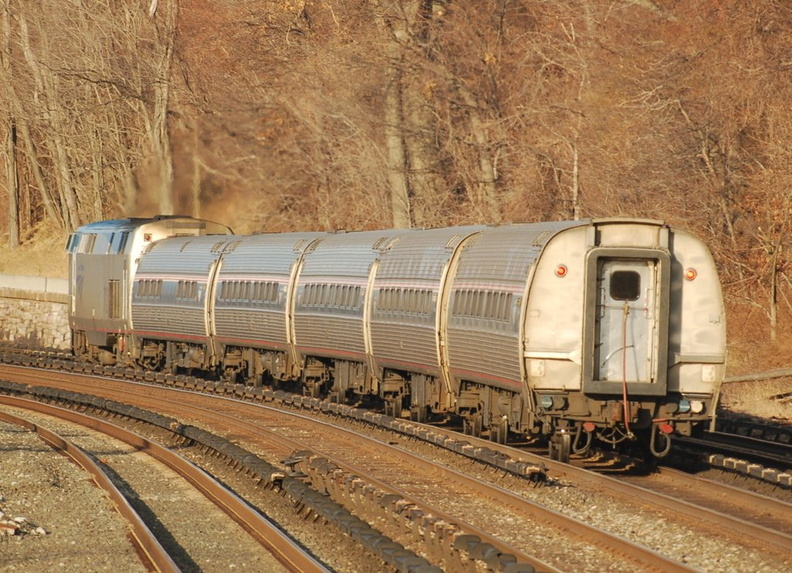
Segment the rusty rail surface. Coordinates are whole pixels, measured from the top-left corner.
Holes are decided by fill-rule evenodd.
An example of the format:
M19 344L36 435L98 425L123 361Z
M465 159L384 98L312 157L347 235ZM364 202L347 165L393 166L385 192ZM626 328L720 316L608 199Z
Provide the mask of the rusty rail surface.
M139 515L132 507L124 496L95 462L83 451L57 434L25 419L6 412L0 411L0 420L19 426L36 433L39 438L56 450L61 452L90 474L97 486L106 492L115 505L117 510L129 523L133 541L139 554L146 564L163 573L174 573L181 571ZM16 404L17 399L0 397L0 403L28 409L26 405Z
M415 466L424 466L434 473L455 480L505 506L514 508L533 519L580 539L585 539L594 545L634 563L638 563L647 570L686 572L693 571L690 567L645 547L615 535L602 531L579 520L550 509L502 489L385 443L298 413L256 403L256 406L273 414L301 420L305 423L316 424L348 436L344 441L348 448L365 443L375 443L378 448L387 450L387 458L398 459ZM404 501L388 503L388 507L403 516L401 510L405 503L421 509L421 513L411 512L415 520L413 529L428 532L428 544L435 543L435 537L446 538L441 551L452 563L459 547L452 543L462 532L498 549L502 553L513 555L520 562L529 563L539 571L556 571L554 567L504 542L497 537L412 498L386 484L367 476L365 480L384 493L369 501L372 516L377 514L381 502L389 495L398 495ZM292 449L304 449L306 445L291 440L270 429L234 417L230 418L235 426L260 435L267 434L273 440L289 444ZM358 484L339 478L337 487L327 489L339 497L359 498ZM317 447L323 456L344 469L350 474L363 475L359 468L353 468L325 449L326 445ZM227 416L217 409L191 407L207 420ZM438 517L442 523L455 526L447 532L436 530L431 523L425 523L426 516ZM177 397L173 399L162 399L161 403L174 402L179 407L184 407L184 400ZM348 489L345 495L340 495L339 487ZM226 397L215 396L216 399L233 401ZM429 551L438 549L430 546Z
M705 486L716 492L712 496L729 500L734 507L731 513L724 513L726 508L720 506L715 509L687 501L684 494L686 490L696 491L701 489L703 480L678 472L673 472L668 468L662 468L661 472L674 475L679 480L685 482L673 496L642 487L630 482L569 464L556 461L527 452L516 453L515 448L466 435L464 439L473 446L485 446L529 463L536 463L540 460L545 464L552 475L611 491L615 495L638 500L691 516L716 528L724 528L775 547L781 554L792 552L792 535L787 531L776 530L746 519L740 508L750 508L759 513L777 513L788 516L790 504L774 499L769 499L753 492L737 489L724 484L708 481ZM424 427L429 433L438 434L437 429L414 422L403 422L402 426Z
M579 539L584 538L593 545L620 558L633 563L639 563L647 570L689 572L691 568L641 545L597 529L575 518L561 514L494 486L474 484L477 480L440 464L433 464L433 471L475 490L484 487L488 488L486 495L498 503L517 511L541 523ZM445 537L441 549L446 557L453 557L461 547L453 542L462 534L466 534L459 542L477 537L481 543L497 548L501 552L511 554L519 561L533 564L538 571L553 571L557 569L530 555L518 550L494 536L459 520L448 517L450 523L444 519L439 520L449 525L456 523L455 527L445 531L436 530L433 522L426 519L443 514L434 507L410 498L380 482L376 485L386 496L379 495L374 501L377 506L388 495L400 495L404 500L400 503L388 503L388 507L397 511L404 507L404 502L421 509L421 512L407 512L414 522L410 529L427 532L430 545L436 536ZM256 404L261 410L269 410L274 414L303 420L330 428L330 424L289 411ZM388 449L388 456L397 459L409 458L413 465L425 464L414 455L379 441L376 447ZM377 441L334 425L333 430L341 431L347 436L343 441L348 449L351 445ZM232 416L233 425L259 434L274 434L266 428ZM219 412L219 408L199 408L193 405L193 412L206 420L228 416ZM159 405L172 404L177 408L184 409L186 400L177 396L172 399L157 397ZM347 467L351 473L364 474L345 464L320 446L321 453L340 466ZM123 400L127 394L131 397L139 397L141 392L131 389L126 392L116 390L112 391L115 400ZM357 497L356 484L348 482L349 496ZM305 444L294 442L292 447L306 448ZM92 376L81 373L72 373L75 377ZM96 392L96 385L91 385L89 390ZM165 391L175 391L165 387L159 387ZM275 435L277 440L282 441L282 436ZM78 387L84 384L75 382ZM437 548L429 547L430 551Z
M355 408L331 403L329 411L391 429L461 453L460 448L466 450L490 449L510 455L514 463L525 465L544 464L557 476L562 475L584 482L592 483L596 481L598 486L604 486L616 494L638 496L649 502L690 515L715 527L723 528L742 535L751 537L782 551L790 551L790 537L787 533L761 527L740 519L735 515L723 515L720 511L706 510L674 497L645 491L638 493L641 488L603 476L595 476L564 464L522 452L518 454L514 449L466 436L460 440L438 432L436 428L402 420L391 419L371 412L354 412ZM300 397L288 398L284 393L276 392L274 397L267 395L266 399L299 407L325 411L319 400ZM246 388L242 391L234 387L230 390L213 386L209 393L232 395L256 401L265 399L258 392L248 396L250 390ZM204 384L184 382L179 379L172 381L161 380L152 376L152 382L156 381L161 385L200 390ZM89 374L99 374L95 368Z
M0 403L41 413L79 424L118 439L158 460L180 475L237 522L247 531L280 562L292 571L309 572L328 572L327 568L308 554L295 542L238 496L195 465L160 445L114 424L69 410L29 400L4 396L0 396ZM164 567L161 571L175 571L179 570L171 560L172 568ZM110 481L97 466L96 471ZM91 459L83 454L91 464Z

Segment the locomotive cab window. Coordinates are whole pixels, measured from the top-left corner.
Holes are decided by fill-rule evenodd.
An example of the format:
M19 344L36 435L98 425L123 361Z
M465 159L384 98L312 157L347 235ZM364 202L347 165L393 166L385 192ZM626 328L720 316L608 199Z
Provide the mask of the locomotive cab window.
M614 300L627 301L635 301L640 297L641 281L639 273L634 271L614 271L610 278L610 295Z

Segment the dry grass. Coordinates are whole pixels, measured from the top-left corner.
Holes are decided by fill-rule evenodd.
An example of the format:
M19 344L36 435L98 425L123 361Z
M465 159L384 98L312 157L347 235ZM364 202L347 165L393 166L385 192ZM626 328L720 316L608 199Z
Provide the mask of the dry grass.
M68 273L67 258L65 247L68 234L64 231L42 224L30 238L19 247L11 248L6 241L0 243L0 273L20 275L31 275L62 278L66 278Z
M732 412L751 415L760 418L788 423L792 424L792 397L772 399L776 396L792 392L792 378L779 378L771 380L727 383L723 385L721 399L721 407Z

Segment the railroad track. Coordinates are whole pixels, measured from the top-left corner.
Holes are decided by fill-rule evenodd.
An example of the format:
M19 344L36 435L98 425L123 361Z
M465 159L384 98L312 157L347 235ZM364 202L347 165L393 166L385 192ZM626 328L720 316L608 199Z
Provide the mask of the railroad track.
M178 474L229 517L235 521L287 570L324 572L329 570L311 555L296 541L289 537L220 482L187 460L165 447L129 430L107 421L43 403L0 395L0 404L45 415L58 420L80 425L127 444L137 451L144 452ZM201 567L197 562L172 557L130 502L101 467L109 462L98 463L78 446L49 430L27 419L5 411L0 411L0 419L23 427L38 434L44 441L65 454L86 471L99 486L107 492L119 512L128 521L136 548L146 566L162 572L176 572L190 566ZM201 528L194 528L192 538L200 537ZM265 559L266 567L273 567L274 563ZM240 542L237 536L234 543L239 551ZM183 538L180 543L184 545L187 539ZM189 552L189 544L183 549Z
M503 470L520 468L512 472L516 477L522 473L536 479L537 474L528 468L544 464L549 470L549 474L564 481L574 482L576 487L582 487L590 477L576 477L569 466L506 448L500 458L500 446L466 436L462 439L444 435L435 428L392 419L372 413L353 412L353 417L364 420L368 423L380 423L392 430L397 430L411 437L420 437L436 444L446 445L458 453L485 452L484 460ZM349 414L352 409L335 404L327 404L315 399L235 386L229 387L182 377L167 377L152 374L136 375L169 386L188 387L249 400L274 400L292 408L309 408L333 416ZM788 565L783 559L790 554L789 538L784 536L788 530L788 524L770 523L761 524L758 518L755 526L718 523L717 517L706 517L703 522L708 522L715 536L722 530L743 541L752 538L756 540L761 550L774 555ZM702 519L694 513L696 504L711 505L710 513L714 515L719 513L713 501L692 500L690 504L694 509L682 509L673 504L680 496L674 493L666 501L659 490L654 501L645 501L656 506L657 515L676 514L684 523L701 523ZM732 512L747 515L748 520L753 519L751 509L762 507L749 498ZM620 486L611 488L612 496L630 496L644 504L643 497L636 497L636 490L617 491L626 486L623 482ZM302 458L312 460L319 466L326 468L334 465L325 457L314 452ZM666 492L677 488L683 490L695 487L702 489L713 489L708 485L691 486L677 481L675 485L665 484ZM88 370L117 375L114 369L89 367ZM603 487L601 482L591 482L591 487L599 490ZM773 508L777 511L789 513L781 504ZM762 527L771 532L772 541L768 541ZM663 469L661 473L667 481L668 471ZM323 477L315 475L312 479L322 482ZM324 464L317 461L321 457L327 460ZM717 493L713 498L729 494ZM760 518L762 509L755 512ZM648 484L647 480L642 479L643 485ZM781 537L773 537L775 531ZM402 507L409 505L402 502ZM299 469L296 461L294 467Z
M266 449L281 457L294 450L313 447L336 466L332 470L311 471L318 458L314 455L292 462L295 468L312 476L311 483L320 483L320 492L334 493L337 499L357 497L356 508L381 527L392 521L397 523L395 530L423 531L423 550L440 558L444 570L455 570L468 567L461 558L472 553L497 571L515 561L542 571L597 568L595 564L609 563L611 570L631 571L640 566L662 571L690 571L687 567L648 549L587 525L579 520L547 509L542 506L421 457L306 416L269 407L184 393L164 388L147 388L144 397L138 388L130 388L128 382L105 381L99 388L95 379L81 375L69 375L56 384L72 391L99 393L114 399L159 409L169 414L198 419ZM532 547L542 545L550 563L514 547ZM502 522L510 523L511 540L503 541ZM346 484L352 488L344 492L337 487L331 492L330 484ZM346 477L355 476L357 481L340 477L336 468L343 468ZM573 542L578 548L574 558L567 549ZM321 447L317 448L316 438L322 436ZM458 516L466 513L470 516L465 521ZM487 531L499 531L498 538ZM261 444L261 435L266 436L265 445ZM387 509L392 515L381 515Z
M557 464L553 466L554 463L549 460L542 460L542 462L552 466L551 471L561 468L563 471L558 474L569 478L569 466L562 464ZM346 479L340 480L336 471L335 474L335 467L328 475L332 474L335 477L328 482L326 478L315 474L312 479L320 482L324 479L325 483L325 490L327 490L326 484L341 481L346 481ZM283 423L273 423L271 419L258 424L259 426L274 427L278 427L278 432L282 434L284 427ZM206 417L212 415L217 415L216 411L218 408L216 400L210 411L205 411L201 412L200 417ZM389 498L395 503L401 503L401 507L403 508L407 506L414 509L415 507L411 501L398 501L394 498ZM239 404L231 404L229 407L234 414L234 415L239 416L241 412ZM309 455L304 455L302 461L308 459L315 463L318 458L316 453ZM118 388L110 389L110 394L117 399L122 392ZM86 382L88 390L94 390L97 388L95 382ZM440 439L435 435L430 437L430 441L439 443L447 440L445 439ZM425 429L415 431L415 433L419 433L423 431L425 433L435 431L431 428L423 428ZM714 531L723 526L722 524L719 525L715 522L713 522L712 527ZM370 458L375 456L370 452L363 455L362 458ZM658 567L667 570L670 566L668 562ZM472 438L465 437L471 446L475 446ZM347 444L343 448L349 449L349 440L348 438L342 443ZM326 463L322 464L318 462L316 465L326 468L329 466ZM163 399L159 396L154 402L161 404ZM140 394L138 392L132 391L130 398ZM772 547L768 550L772 553L774 551L778 552L778 547L774 550ZM781 551L783 552L785 541L781 541L782 547ZM294 467L299 469L298 462L294 462ZM539 536L546 538L548 537L546 533L544 533ZM664 502L655 502L659 503L658 510L659 512L660 507ZM634 496L636 492L632 491L628 495ZM302 401L299 398L299 397L295 399L298 403ZM563 558L567 558L568 551L567 550ZM293 443L287 447L294 448ZM426 486L425 480L420 481ZM246 410L245 416L248 417L249 415ZM521 526L514 529L524 529ZM565 543L561 543L560 546L564 547ZM535 529L535 525L528 528ZM684 569L684 565L676 564L680 566ZM489 530L491 526L484 528ZM390 493L391 497L396 494ZM601 487L601 485L597 485L594 487ZM179 399L179 403L184 400ZM415 510L411 512L415 515ZM607 559L612 559L612 557L607 557ZM489 446L494 446L493 444L489 444ZM789 548L787 545L786 547L787 551ZM472 536L476 534L468 534ZM541 565L537 563L540 567L541 570ZM469 537L466 539L473 539ZM695 517L691 519L696 519Z

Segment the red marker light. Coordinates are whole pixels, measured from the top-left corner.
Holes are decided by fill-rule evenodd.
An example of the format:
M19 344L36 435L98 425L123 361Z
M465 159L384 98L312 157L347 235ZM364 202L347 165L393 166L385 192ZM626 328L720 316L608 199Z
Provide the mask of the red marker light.
M684 276L686 280L691 281L693 281L697 276L697 271L693 268L687 268L685 272Z
M566 266L564 265L558 265L555 270L555 274L559 277L563 277L567 275L568 270Z
M144 236L144 241L147 242L151 241L152 239L152 234L150 233L145 233Z

